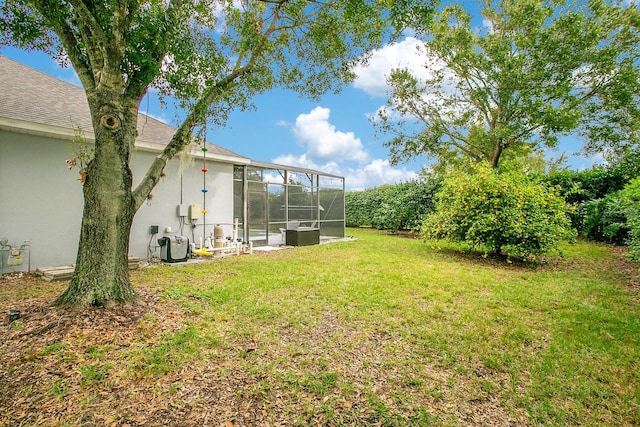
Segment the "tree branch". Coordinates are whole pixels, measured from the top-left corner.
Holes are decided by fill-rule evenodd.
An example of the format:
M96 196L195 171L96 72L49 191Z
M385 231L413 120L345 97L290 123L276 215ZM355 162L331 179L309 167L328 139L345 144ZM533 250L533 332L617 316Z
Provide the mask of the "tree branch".
M81 54L81 50L78 44L78 38L79 36L61 16L60 14L55 14L49 13L49 4L47 0L33 0L33 5L48 22L52 26L69 58L88 95L93 95L95 87L95 80L90 65Z
M477 149L474 145L470 143L468 139L457 133L451 132L446 125L442 127L443 134L449 137L450 144L457 148L464 153L477 160L482 158L482 150Z
M126 85L125 92L128 96L137 99L141 99L157 75L157 72L150 73L149 70L160 70L162 63L167 53L170 37L175 35L171 32L162 32L163 39L162 43L157 43L156 46L163 45L164 49L158 49L150 51L149 61L139 64L139 68L132 70ZM182 0L171 0L167 8L165 15L168 22L168 27L172 28L176 23L179 18L179 12L183 5ZM129 21L139 8L138 0L129 0ZM128 29L130 22L126 23Z
M166 165L173 157L184 149L189 143L192 130L198 123L201 123L207 112L208 108L220 95L224 90L234 85L237 80L250 73L255 64L257 58L261 53L268 36L269 35L265 34L254 50L247 64L243 66L237 66L234 71L211 86L197 102L175 133L171 140L160 155L155 158L147 173L133 193L135 208L137 210L147 198L161 177Z
M94 75L94 81L95 87L99 87L100 83L101 71L104 70L107 53L105 49L107 44L107 38L102 28L86 5L80 0L70 0L70 3L78 16L77 23L80 35L84 43L87 54L89 57L89 66Z

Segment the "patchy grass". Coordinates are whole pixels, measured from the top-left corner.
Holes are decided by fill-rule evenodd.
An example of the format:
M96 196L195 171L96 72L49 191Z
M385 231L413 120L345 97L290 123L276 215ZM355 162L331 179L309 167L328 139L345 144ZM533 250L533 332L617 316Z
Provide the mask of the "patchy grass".
M440 425L640 425L640 307L636 282L637 268L627 262L617 248L581 243L563 248L565 257L536 266L508 265L445 246L364 230L349 230L358 240L219 260L187 266L156 266L131 272L140 300L136 306L74 311L47 306L65 285L40 282L32 278L0 281L0 310L21 309L23 317L4 332L0 349L0 424L7 425L352 425L423 426Z

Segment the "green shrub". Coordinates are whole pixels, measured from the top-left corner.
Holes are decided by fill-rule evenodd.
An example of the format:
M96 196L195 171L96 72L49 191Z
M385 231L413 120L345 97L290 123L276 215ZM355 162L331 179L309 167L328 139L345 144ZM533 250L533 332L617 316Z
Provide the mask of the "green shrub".
M435 212L427 217L422 225L422 235L428 239L444 239L468 243L475 248L480 248L487 252L505 255L509 258L531 259L557 248L559 241L575 237L575 232L571 227L567 214L569 209L564 200L553 187L547 187L521 173L511 172L500 173L485 166L472 165L470 171L456 171L445 178L442 189L439 194Z
M584 202L576 212L581 218L581 222L579 230L579 234L589 240L621 245L627 242L629 235L629 229L627 224L626 207L620 198L620 192L616 192L606 196L605 198Z
M620 192L619 196L620 204L627 220L627 224L626 225L629 230L628 239L627 243L628 243L630 251L630 258L636 262L640 262L640 177L638 177L633 180Z

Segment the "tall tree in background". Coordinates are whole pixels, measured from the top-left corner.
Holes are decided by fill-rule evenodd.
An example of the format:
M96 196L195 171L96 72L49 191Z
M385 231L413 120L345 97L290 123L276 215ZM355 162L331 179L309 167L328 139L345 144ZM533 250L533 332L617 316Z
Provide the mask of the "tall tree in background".
M166 164L190 143L193 131L208 117L214 124L222 124L232 109L248 107L252 96L279 86L314 96L338 88L353 77L350 69L367 52L385 41L392 24L399 28L416 18L418 22L430 13L430 6L422 1L290 0L5 0L0 5L0 46L13 45L23 48L41 50L71 63L83 84L90 109L95 137L95 154L88 164L83 189L85 203L75 272L68 288L56 301L60 304L95 306L134 300L135 296L128 276L127 259L130 231L134 215L162 176ZM135 189L129 162L135 139L139 103L151 87L175 99L186 109L186 116L161 154L157 156Z
M437 15L421 51L425 58L425 74L397 68L389 78L391 92L388 104L373 120L379 132L392 138L387 141L393 163L424 155L434 157L445 163L464 158L487 163L495 169L504 158L528 155L545 147L556 147L559 137L572 133L582 135L585 150L597 151L635 147L640 141L640 12L633 2L613 5L603 0L582 1L484 0L481 23L459 5L447 5Z

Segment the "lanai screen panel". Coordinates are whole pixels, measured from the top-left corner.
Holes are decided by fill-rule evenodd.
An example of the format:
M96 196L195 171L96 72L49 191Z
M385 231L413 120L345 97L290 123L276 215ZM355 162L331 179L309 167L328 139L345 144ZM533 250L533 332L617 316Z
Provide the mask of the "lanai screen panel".
M234 213L239 216L244 232L255 245L284 244L284 230L292 226L320 228L321 238L344 237L344 179L336 176L325 175L320 172L263 163L246 166L236 166L234 170Z
M287 171L288 206L288 221L299 221L302 226L314 227L317 225L318 213L317 188L317 175L311 173L307 173L294 171Z
M320 232L322 236L340 237L344 237L345 227L345 202L344 179L340 177L324 176L319 176L319 203L320 225Z
M283 184L270 182L268 185L268 202L269 210L268 214L269 234L270 238L268 244L275 244L275 240L281 239L281 229L285 229L287 220L286 203L286 186Z

